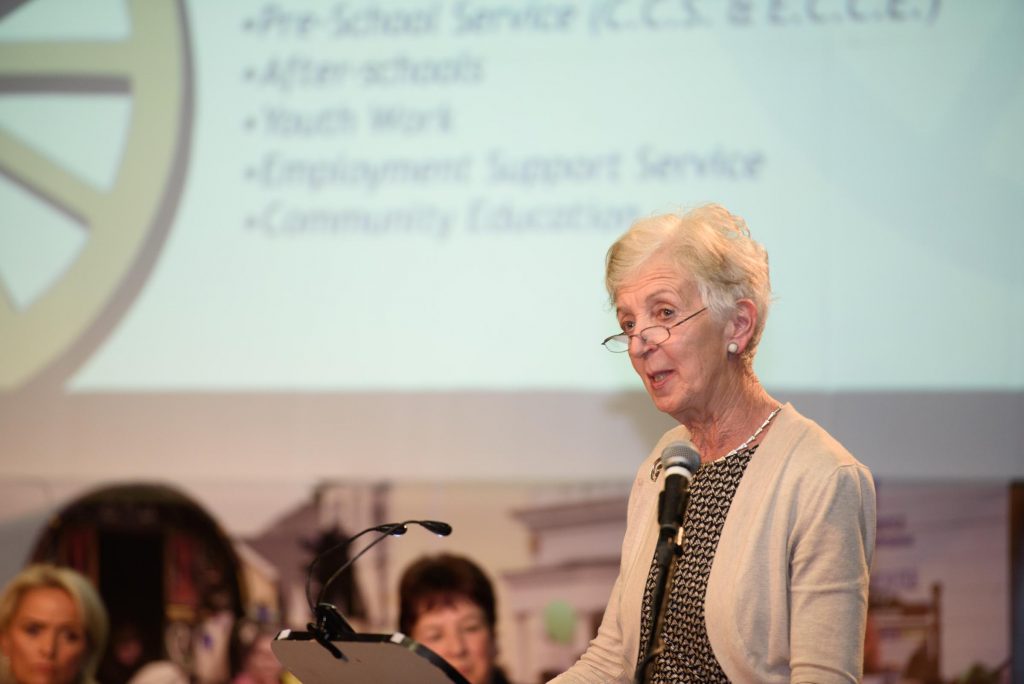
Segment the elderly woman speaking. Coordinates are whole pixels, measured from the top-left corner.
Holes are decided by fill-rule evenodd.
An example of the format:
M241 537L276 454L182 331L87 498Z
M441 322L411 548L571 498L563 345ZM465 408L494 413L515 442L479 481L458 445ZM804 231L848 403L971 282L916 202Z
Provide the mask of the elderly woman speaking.
M856 682L861 676L869 575L875 535L875 493L871 473L818 425L769 395L756 377L752 365L769 306L770 290L766 250L751 238L743 220L720 206L708 205L682 215L665 215L638 221L608 250L605 282L622 331L603 341L610 352L625 352L656 407L682 424L666 433L639 469L631 492L619 574L598 633L576 665L553 681L559 684L633 681L640 661L650 682ZM681 553L665 583L659 649L646 654L654 623L655 551L659 536L658 498L663 486L659 455L668 444L691 440L701 460L689 486L689 500L682 523Z

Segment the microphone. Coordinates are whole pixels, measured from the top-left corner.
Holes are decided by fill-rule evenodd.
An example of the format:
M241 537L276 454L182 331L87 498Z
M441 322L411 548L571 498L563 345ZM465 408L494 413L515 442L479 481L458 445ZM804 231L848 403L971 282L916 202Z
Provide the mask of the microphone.
M452 533L453 529L451 525L441 521L425 520L415 521L415 522L429 531L439 536L448 536Z
M665 477L665 483L659 504L659 526L662 539L675 539L682 522L688 500L688 485L700 465L700 457L694 446L689 441L676 441L669 444L662 452L660 459Z
M366 552L389 536L400 536L406 533L410 524L418 525L439 536L449 536L452 532L451 525L442 521L428 520L407 520L402 522L381 524L363 530L345 541L327 549L319 554L310 565L307 572L306 595L317 622L308 626L315 638L337 658L345 657L330 641L357 633L334 606L323 601L331 584L347 569ZM381 534L334 572L323 584L315 604L311 601L310 593L313 571L316 565L327 555L341 548L349 545L362 536L371 532L377 532Z

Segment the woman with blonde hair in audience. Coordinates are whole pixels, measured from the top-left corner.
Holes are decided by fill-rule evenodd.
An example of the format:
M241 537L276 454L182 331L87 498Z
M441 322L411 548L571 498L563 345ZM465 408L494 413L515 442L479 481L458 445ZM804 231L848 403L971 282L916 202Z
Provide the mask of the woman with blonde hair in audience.
M107 612L97 592L86 578L72 569L45 564L37 564L25 568L7 584L0 598L0 684L96 684L95 674L106 644L108 628Z

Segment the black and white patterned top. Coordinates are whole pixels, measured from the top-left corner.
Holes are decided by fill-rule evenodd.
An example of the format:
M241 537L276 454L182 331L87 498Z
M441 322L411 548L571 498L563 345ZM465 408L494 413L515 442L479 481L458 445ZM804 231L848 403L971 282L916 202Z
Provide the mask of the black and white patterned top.
M649 667L650 681L656 684L671 684L721 682L729 682L712 650L705 623L704 604L709 574L725 520L740 481L757 445L737 453L702 465L694 475L689 486L689 498L683 522L682 554L677 560L667 588L668 597L663 626L664 650ZM657 564L653 558L644 594L642 607L639 663L645 656L644 650L652 627L652 596L657 579Z

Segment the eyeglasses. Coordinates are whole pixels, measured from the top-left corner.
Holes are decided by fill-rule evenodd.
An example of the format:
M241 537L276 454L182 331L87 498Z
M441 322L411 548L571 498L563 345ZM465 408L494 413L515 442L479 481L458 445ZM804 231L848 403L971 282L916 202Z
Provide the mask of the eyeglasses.
M620 353L628 351L631 338L639 336L644 343L654 345L661 345L670 338L671 330L707 310L706 306L669 326L650 326L634 334L622 333L613 335L605 339L602 344L609 352Z

